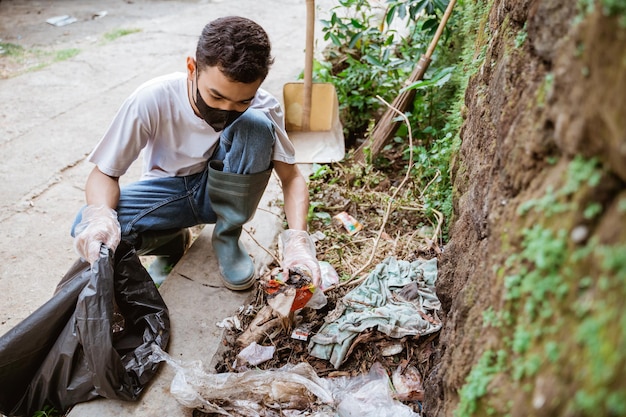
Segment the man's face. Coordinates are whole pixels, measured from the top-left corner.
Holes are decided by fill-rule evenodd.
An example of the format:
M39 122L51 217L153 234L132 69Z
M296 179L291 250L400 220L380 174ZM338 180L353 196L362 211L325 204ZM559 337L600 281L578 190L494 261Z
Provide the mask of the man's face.
M249 84L233 81L229 79L222 73L218 67L208 67L198 72L194 60L193 73L188 75L192 82L192 98L196 93L196 88L205 103L209 106L221 110L243 112L250 106L252 100L261 84L261 80ZM192 99L192 105L195 111L199 114L196 103Z

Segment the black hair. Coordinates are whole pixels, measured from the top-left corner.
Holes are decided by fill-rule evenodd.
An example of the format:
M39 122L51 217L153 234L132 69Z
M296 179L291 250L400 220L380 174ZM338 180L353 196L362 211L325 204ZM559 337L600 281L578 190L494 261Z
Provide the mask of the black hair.
M236 82L249 83L265 79L273 62L269 37L262 27L250 19L236 16L229 16L216 19L207 24L204 28L198 42L196 52L196 60L199 71L207 67L217 66L225 76Z

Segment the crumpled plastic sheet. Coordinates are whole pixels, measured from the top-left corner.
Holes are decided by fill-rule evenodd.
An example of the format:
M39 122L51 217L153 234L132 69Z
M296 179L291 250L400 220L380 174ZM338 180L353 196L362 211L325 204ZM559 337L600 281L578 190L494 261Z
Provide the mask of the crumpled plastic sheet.
M205 372L201 361L181 362L175 360L157 346L153 346L153 359L166 362L176 370L170 389L172 396L183 406L200 410L204 412L232 416L259 417L279 416L354 417L420 417L410 407L393 398L390 379L382 366L378 363L374 364L368 374L355 377L319 378L311 365L305 362L295 365L286 365L278 369L264 370L250 370L239 373L229 373L213 374Z
M393 338L401 338L405 336L426 335L440 330L441 323L436 313L442 306L435 292L435 283L437 276L437 258L408 262L389 257L375 267L361 284L346 294L336 307L327 317L325 323L311 339L308 348L311 355L331 362L336 369L344 362L351 345L356 336L365 330L374 328Z

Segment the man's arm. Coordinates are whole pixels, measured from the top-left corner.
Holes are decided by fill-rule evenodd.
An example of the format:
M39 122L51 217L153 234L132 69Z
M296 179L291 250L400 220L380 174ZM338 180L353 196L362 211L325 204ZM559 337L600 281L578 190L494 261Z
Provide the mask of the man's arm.
M304 267L310 271L313 283L318 288L321 282L321 271L316 256L315 245L307 231L307 219L309 204L308 186L298 167L294 165L287 164L282 162L274 161L274 168L280 179L282 184L284 199L284 209L289 229L282 232L283 249L281 267L286 270L298 267Z
M289 164L282 162L274 161L274 168L282 184L284 204L284 209L288 224L290 229L302 230L307 231L307 219L309 207L309 196L308 187L305 179L296 164Z
M120 193L119 182L119 178L115 177L111 177L101 172L96 165L91 172L87 180L85 191L86 201L88 205L99 206L103 205L112 209L116 208L119 201Z

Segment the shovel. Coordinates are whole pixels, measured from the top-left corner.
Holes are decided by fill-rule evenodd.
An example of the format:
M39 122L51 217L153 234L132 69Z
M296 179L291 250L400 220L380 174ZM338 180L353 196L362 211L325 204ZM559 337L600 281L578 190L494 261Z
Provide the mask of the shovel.
M295 148L296 163L328 163L343 160L345 152L345 144L342 125L339 118L338 105L338 100L335 88L332 83L312 83L313 63L315 10L314 0L306 0L306 38L304 82L298 82L286 83L283 88L283 94L286 129Z

